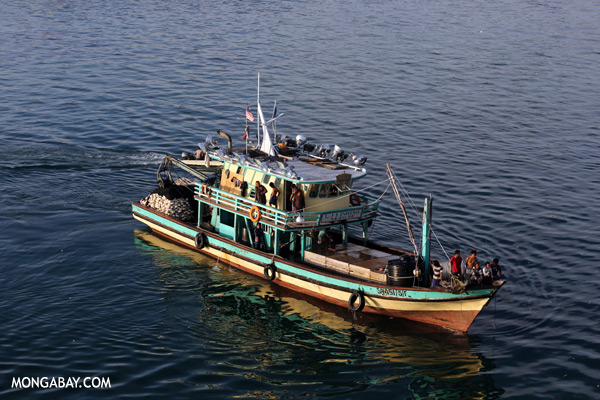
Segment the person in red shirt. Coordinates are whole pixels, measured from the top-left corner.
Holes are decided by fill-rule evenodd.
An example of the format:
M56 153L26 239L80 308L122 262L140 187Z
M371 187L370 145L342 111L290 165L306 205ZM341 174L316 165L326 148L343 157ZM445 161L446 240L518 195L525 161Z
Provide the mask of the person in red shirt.
M460 255L460 250L456 250L454 255L450 260L450 262L452 274L458 277L461 275L461 271L462 259Z

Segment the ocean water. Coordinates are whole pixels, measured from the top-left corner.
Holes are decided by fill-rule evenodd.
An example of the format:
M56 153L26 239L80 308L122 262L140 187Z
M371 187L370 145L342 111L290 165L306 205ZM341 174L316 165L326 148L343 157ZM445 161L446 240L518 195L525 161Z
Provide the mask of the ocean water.
M0 395L3 399L80 398L193 398L293 399L310 397L344 399L585 399L600 398L599 250L600 246L600 4L592 1L322 1L128 1L91 1L0 1L0 166L2 170L0 221ZM443 246L432 249L434 256L445 259L445 251L478 249L481 261L499 257L510 280L464 335L419 324L362 315L355 322L346 310L302 297L160 239L131 217L130 203L146 196L154 187L155 172L163 155L193 150L197 142L221 128L242 144L245 105L256 102L256 73L261 72L261 101L268 110L276 99L281 113L278 128L289 135L303 134L316 143L335 144L368 157L369 178L360 183L378 197L385 189L385 163L389 163L418 206L429 193L434 193L433 227ZM411 248L393 194L387 193L371 238L400 248ZM14 377L109 377L110 389L11 388Z

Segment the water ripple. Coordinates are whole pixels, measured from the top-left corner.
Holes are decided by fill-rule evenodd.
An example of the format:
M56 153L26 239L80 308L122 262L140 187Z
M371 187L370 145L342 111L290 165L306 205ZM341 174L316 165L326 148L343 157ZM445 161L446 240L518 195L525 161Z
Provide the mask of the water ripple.
M597 207L600 192L598 99L600 42L597 3L516 3L304 2L208 3L121 2L115 4L93 1L82 3L0 3L1 88L0 111L0 166L3 170L0 219L3 288L0 372L3 376L68 375L112 376L111 397L188 397L297 398L301 396L415 398L596 398L599 392L596 361L600 355L598 314ZM481 261L499 257L510 282L481 314L466 337L420 325L363 316L354 322L344 310L299 297L164 241L158 243L130 217L130 203L153 190L153 177L162 156L192 150L206 134L222 128L242 145L244 107L255 100L255 75L261 69L261 98L268 109L275 99L286 114L278 126L282 132L333 144L368 156L369 177L363 186L386 179L384 163L388 161L419 207L430 192L434 195L434 228L446 251L478 249ZM388 193L370 238L399 248L411 248L394 196ZM2 398L107 397L107 391L10 390L8 383L0 388ZM444 260L444 250L436 246L432 254ZM385 184L368 190L379 197ZM419 212L410 215L414 226L420 218Z

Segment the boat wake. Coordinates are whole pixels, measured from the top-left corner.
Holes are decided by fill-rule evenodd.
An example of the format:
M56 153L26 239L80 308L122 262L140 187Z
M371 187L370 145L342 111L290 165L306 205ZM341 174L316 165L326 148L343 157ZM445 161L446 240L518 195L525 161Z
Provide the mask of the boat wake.
M154 166L165 155L153 152L133 152L104 149L100 150L60 144L53 145L45 144L39 145L31 145L26 147L9 145L0 149L0 167L10 170L33 170L39 172L50 170L81 170L101 168L115 169L120 168L129 168L141 166Z

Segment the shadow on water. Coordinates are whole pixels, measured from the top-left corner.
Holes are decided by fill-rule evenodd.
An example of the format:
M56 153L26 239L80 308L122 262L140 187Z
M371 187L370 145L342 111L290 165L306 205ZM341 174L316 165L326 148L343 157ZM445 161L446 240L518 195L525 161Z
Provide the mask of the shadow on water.
M210 358L212 367L210 371L199 371L185 379L194 384L205 383L204 389L214 393L234 391L234 397L253 398L284 398L302 396L353 397L375 392L380 396L398 398L467 398L480 399L499 398L505 391L496 386L492 378L493 362L471 350L479 338L437 327L398 319L361 314L355 319L347 310L288 290L240 271L228 265L167 241L147 231L135 229L134 238L137 250L151 255L162 290L176 322L183 324L190 343L197 343L202 350L200 357ZM206 384L206 375L223 377L218 385Z

